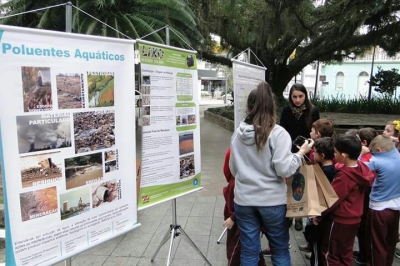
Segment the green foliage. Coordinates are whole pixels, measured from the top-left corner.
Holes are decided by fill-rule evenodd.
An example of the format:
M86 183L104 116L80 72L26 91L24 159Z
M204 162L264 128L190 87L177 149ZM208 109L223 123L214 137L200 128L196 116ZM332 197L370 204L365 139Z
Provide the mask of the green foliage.
M186 42L192 44L198 44L202 42L203 38L197 28L197 18L189 7L186 0L91 0L84 1L80 0L71 0L73 5L103 22L118 30L121 34L107 27L98 21L81 12L77 9L73 8L73 23L72 28L73 32L86 34L125 38L124 34L134 39L147 35L167 25L177 34L171 32L170 36L172 45L187 47ZM12 25L45 29L63 31L65 30L65 6L63 6L13 17L1 19L0 24ZM5 15L11 15L63 3L67 1L53 0L12 0L8 2L0 5L0 10L5 10ZM146 40L165 43L165 31L160 31L150 35Z
M397 98L394 99L390 97L381 97L373 98L369 101L367 98L353 99L347 99L344 97L332 97L320 99L316 99L312 100L313 104L318 108L320 112L346 113L357 114L400 114L400 100ZM210 108L207 110L213 113L234 121L234 106L225 106L227 107ZM278 106L277 117L279 118L280 109Z
M357 55L362 54L373 46L378 45L392 55L400 50L400 22L396 15L400 10L400 1L342 0L328 0L321 6L314 6L311 0L263 0L232 0L202 1L192 0L193 11L200 16L200 27L205 37L209 32L214 33L222 37L222 45L228 49L233 56L250 47L267 68L266 80L269 82L278 98L282 98L282 93L289 81L306 66L315 61L328 62L341 62L352 54ZM208 60L230 64L219 57L215 57L207 47L203 46L199 55ZM287 60L295 49L297 54L293 60ZM254 56L251 63L255 63ZM367 28L368 32L361 30Z
M385 94L392 95L396 89L396 87L400 86L400 75L398 72L399 70L394 68L390 70L384 70L380 67L378 67L378 72L372 77L371 82L368 81L374 88L375 91Z

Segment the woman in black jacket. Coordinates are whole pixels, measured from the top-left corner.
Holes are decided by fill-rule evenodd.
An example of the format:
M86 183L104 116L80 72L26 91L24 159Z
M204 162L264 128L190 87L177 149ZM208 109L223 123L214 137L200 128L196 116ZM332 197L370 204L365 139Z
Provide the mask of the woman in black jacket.
M289 95L289 105L284 107L281 114L280 121L280 125L288 132L293 142L297 138L295 137L301 136L306 138L310 138L311 127L313 123L320 118L318 109L314 106L312 104L308 97L307 89L301 84L293 84L290 90ZM300 232L303 228L302 218L296 218L295 223L295 229ZM292 152L297 152L298 150L296 146L292 144Z

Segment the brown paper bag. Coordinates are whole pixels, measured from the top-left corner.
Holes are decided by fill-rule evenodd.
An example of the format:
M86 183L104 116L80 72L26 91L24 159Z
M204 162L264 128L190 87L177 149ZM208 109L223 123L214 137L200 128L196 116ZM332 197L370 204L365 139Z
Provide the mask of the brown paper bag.
M332 206L338 199L338 197L332 186L324 173L321 168L318 164L314 164L316 165L313 165L314 169L315 177L317 184L321 189L323 195L328 208Z
M286 217L300 217L319 216L321 213L320 199L319 199L315 177L314 169L313 165L302 165L299 169L293 176L287 179L287 210Z

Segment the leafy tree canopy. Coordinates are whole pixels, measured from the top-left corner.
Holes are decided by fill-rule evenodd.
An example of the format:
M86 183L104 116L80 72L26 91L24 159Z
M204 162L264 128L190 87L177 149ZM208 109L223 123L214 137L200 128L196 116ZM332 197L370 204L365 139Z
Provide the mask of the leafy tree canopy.
M375 87L374 90L381 93L388 94L392 95L393 93L400 84L400 77L399 70L394 68L390 70L384 70L380 67L378 67L378 72L372 77L371 82L370 81L371 86Z
M203 41L203 37L197 29L197 19L187 4L186 0L76 0L71 0L72 4L78 8L116 29L131 38L139 38L151 33L167 25L175 32L170 34L171 44L183 47L187 47L186 43L198 44ZM0 20L0 24L14 25L19 26L64 31L65 29L65 7L56 7L54 8L18 16L7 18ZM124 38L121 34L109 28L87 15L73 8L73 32L95 35L107 36ZM10 15L45 7L66 3L64 0L12 0L8 2L0 5L0 10L5 11L5 15ZM144 39L161 43L165 43L165 31L160 31L151 35Z
M362 54L372 46L378 45L387 51L389 55L393 55L400 50L400 23L399 18L400 0L326 0L324 5L315 6L312 0L229 0L203 1L192 0L193 11L200 17L200 29L205 37L210 32L222 37L222 45L234 55L250 47L260 59L268 69L266 77L279 97L289 81L307 65L317 60L324 62L340 62L351 56ZM206 59L226 64L230 64L229 60L217 57L209 50L203 49L200 54ZM287 60L295 49L297 54L293 60Z

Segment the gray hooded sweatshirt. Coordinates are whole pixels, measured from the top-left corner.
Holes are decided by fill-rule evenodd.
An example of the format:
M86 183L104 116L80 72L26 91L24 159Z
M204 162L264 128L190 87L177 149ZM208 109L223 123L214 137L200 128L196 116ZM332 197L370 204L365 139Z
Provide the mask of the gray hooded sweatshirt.
M263 149L258 152L255 142L255 135L254 126L242 121L231 139L231 154L229 164L230 170L235 179L234 200L236 204L243 206L276 206L286 204L286 183L284 178L293 175L302 164L300 154L295 154L291 152L292 142L290 136L284 128L278 125L274 126Z

